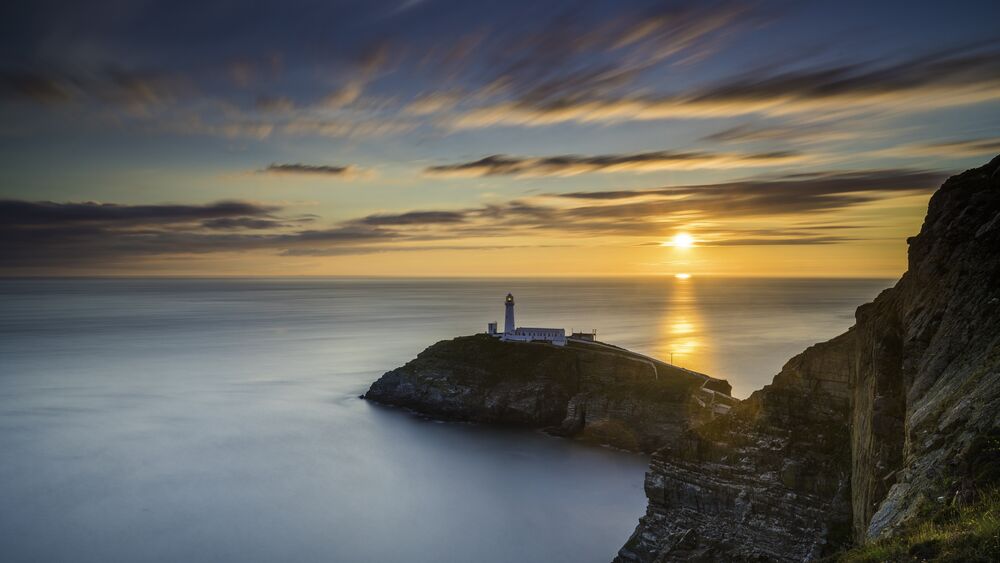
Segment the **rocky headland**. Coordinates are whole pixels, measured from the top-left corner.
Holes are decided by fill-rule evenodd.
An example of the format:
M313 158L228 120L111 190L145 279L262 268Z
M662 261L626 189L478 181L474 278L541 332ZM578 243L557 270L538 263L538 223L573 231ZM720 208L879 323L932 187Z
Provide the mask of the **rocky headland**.
M536 343L505 342L484 333L438 342L401 367L388 372L372 385L364 398L380 403L404 407L435 418L541 428L553 433L631 450L651 452L687 429L728 411L735 404L729 383L603 343L571 342L565 346Z
M648 509L615 560L622 562L708 561L801 561L855 557L843 551L852 545L874 545L909 536L916 527L961 512L1000 486L1000 159L951 178L933 195L920 234L909 239L908 270L894 286L857 310L855 325L834 339L810 347L787 362L771 383L741 402L729 396L729 383L606 345L572 343L564 348L543 344L506 343L482 334L438 343L401 368L389 372L372 385L365 398L442 418L529 426L654 454L645 480ZM860 560L923 560L945 558L947 553L1000 554L1000 538L982 526L947 537L940 535ZM948 551L954 542L996 542L970 551Z

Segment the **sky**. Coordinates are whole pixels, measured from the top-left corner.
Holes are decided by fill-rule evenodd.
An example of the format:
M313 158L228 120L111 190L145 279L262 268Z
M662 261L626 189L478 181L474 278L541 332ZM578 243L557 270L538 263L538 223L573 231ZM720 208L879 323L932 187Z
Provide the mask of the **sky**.
M673 275L895 277L906 269L906 237L918 232L930 194L949 175L985 163L1000 152L1000 8L996 1L904 2L521 1L479 2L443 0L343 1L62 1L4 2L0 14L0 275L525 276Z

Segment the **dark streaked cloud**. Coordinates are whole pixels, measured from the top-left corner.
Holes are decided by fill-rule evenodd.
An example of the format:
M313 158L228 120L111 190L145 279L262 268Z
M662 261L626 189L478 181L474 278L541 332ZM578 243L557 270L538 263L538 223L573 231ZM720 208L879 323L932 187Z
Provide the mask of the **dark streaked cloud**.
M453 164L432 166L425 169L425 173L432 175L470 177L510 175L519 176L547 176L552 175L567 176L591 172L607 172L630 171L643 172L661 170L683 170L705 168L744 168L772 166L800 162L807 159L803 155L789 151L758 153L722 153L666 151L654 151L641 153L585 156L575 155L564 155L540 157L518 157L502 155L492 155L475 161Z
M281 208L273 206L241 201L223 201L202 205L165 204L161 205L127 205L95 202L61 203L47 201L33 202L18 200L1 200L0 205L0 223L7 227L39 227L77 225L121 226L144 225L158 225L193 222L223 218L254 217L268 217Z
M359 223L369 225L425 225L448 224L459 223L465 220L465 216L462 212L454 211L412 211L398 214L376 214L370 215L358 220Z
M0 200L0 260L8 270L27 267L100 266L107 264L119 264L166 255L184 255L282 249L303 245L336 245L392 240L400 236L396 233L365 225L338 225L322 229L304 229L302 225L313 221L313 216L283 217L281 207L247 202L229 201L198 205L132 205L89 203L65 203Z
M272 219L249 217L221 217L201 222L201 226L207 229L226 230L246 229L259 230L264 230L280 228L292 226L292 224L284 221Z
M312 165L300 163L290 163L284 164L272 163L261 172L284 174L304 174L334 176L347 177L357 174L359 169L351 165Z
M786 196L790 202L798 198L832 197L849 196L858 194L900 191L929 191L935 189L947 175L943 172L905 169L887 169L883 170L814 172L789 174L716 184L682 186L636 190L618 190L562 193L553 195L562 198L593 200L619 200L654 196L665 197L687 196L692 197L730 197L736 202L750 198L763 198L769 201Z
M509 245L498 244L494 245L436 245L376 246L372 245L364 246L350 246L334 248L299 248L291 249L281 252L281 256L304 256L315 257L372 254L395 252L455 251L479 251L516 250L546 248L568 248L568 245Z

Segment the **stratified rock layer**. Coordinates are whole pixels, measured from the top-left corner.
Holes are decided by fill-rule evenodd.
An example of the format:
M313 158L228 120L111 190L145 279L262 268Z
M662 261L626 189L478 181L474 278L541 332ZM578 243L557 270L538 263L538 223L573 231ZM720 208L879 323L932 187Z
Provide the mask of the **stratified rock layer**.
M509 343L483 334L437 342L402 367L385 373L368 391L364 398L381 403L405 407L436 418L548 428L554 432L634 450L652 451L696 423L707 421L734 404L728 382L676 367L610 345L574 343L561 347L540 343Z
M848 543L896 533L935 505L966 500L977 490L1000 482L1000 222L1000 156L987 165L949 179L933 196L921 233L909 240L909 270L894 287L857 311L855 326L842 336L810 348L788 362L772 382L724 416L682 434L654 455L645 483L649 505L635 532L618 554L617 561L803 561L829 554Z

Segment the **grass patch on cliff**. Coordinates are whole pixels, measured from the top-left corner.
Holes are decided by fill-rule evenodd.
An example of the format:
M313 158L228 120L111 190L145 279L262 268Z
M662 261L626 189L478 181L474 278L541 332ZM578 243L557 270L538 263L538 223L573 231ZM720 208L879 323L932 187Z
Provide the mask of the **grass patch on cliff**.
M839 556L836 561L844 563L905 562L940 561L945 562L991 562L1000 561L1000 489L993 489L981 495L977 501L961 507L949 507L930 518L894 537L873 542L853 549Z

